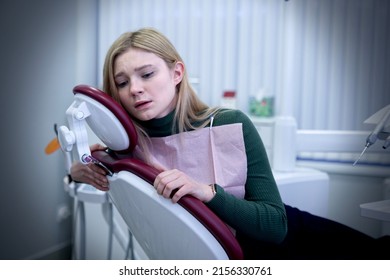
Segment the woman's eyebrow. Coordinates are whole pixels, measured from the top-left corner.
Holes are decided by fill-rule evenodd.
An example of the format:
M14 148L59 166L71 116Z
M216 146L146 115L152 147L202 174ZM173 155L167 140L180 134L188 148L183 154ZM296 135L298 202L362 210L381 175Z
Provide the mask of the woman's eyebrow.
M134 72L139 72L145 69L153 66L152 64L148 64L146 65L145 65L138 67L134 69ZM122 71L119 72L114 75L114 79L115 78L122 76L127 74L126 73Z
M125 73L121 71L121 72L118 73L114 75L114 78L118 78L118 77L126 75L125 74Z
M134 69L136 72L141 71L146 68L154 66L152 64L148 64L146 65L145 65L138 67Z

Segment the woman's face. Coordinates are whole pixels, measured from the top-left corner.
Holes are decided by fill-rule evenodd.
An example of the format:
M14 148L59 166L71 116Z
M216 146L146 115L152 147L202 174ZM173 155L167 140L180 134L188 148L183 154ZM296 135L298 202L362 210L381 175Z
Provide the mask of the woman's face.
M114 64L114 77L120 100L125 109L134 117L144 121L156 118L161 118L167 115L175 108L177 99L176 86L181 81L184 70L184 65L178 61L173 69L169 69L165 61L155 54L138 49L131 48L116 58Z

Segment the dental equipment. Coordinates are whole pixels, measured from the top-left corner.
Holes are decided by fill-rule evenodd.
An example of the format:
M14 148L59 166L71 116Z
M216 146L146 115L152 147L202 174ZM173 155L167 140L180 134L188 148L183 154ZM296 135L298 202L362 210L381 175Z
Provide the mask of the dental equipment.
M137 134L134 126L128 114L120 105L104 92L89 86L79 85L73 89L75 100L66 112L70 129L64 126L60 129L59 138L62 150L75 153L73 157L86 164L91 161L100 165L110 172L107 177L110 183L110 189L107 193L110 201L117 209L128 227L128 229L138 242L150 259L242 259L243 255L240 245L227 225L221 220L202 202L191 196L185 196L175 204L159 195L153 187L154 178L159 173L156 169L131 156L137 142ZM88 136L86 130L86 123L99 138L110 150L91 152L88 145Z
M75 99L71 106L67 109L66 114L69 127L65 126L58 127L57 132L58 141L66 159L66 169L68 174L70 174L70 168L72 163L72 159L78 160L84 164L93 163L98 165L105 169L110 176L111 171L98 161L92 157L89 147L87 130L85 128L87 123L90 126L96 125L89 120L89 116L100 109L88 107L85 101L81 97ZM79 245L78 252L75 252L76 258L86 259L86 249L85 251L86 242L85 207L84 203L89 202L98 203L103 204L102 210L106 210L108 218L107 221L111 226L113 217L112 212L108 211L111 207L104 207L104 204L109 203L108 197L106 193L95 189L87 184L80 184L70 181L69 178L64 178L64 184L65 190L69 192L70 196L75 197L75 215L73 223L73 239L76 240L76 231L79 230ZM109 232L108 250L107 257L110 260L112 252L113 232L110 227ZM79 218L79 227L76 226Z
M390 145L390 105L383 108L366 120L364 123L372 124L376 124L376 126L372 132L367 137L365 146L363 150L359 156L353 164L356 165L368 148L374 144L379 139L384 140L383 149L387 149Z
M359 160L361 156L365 151L369 147L375 143L377 139L384 140L382 147L383 149L387 149L390 145L390 104L377 112L365 121L364 123L377 124L372 133L370 133L366 140L366 145L362 153L358 159ZM390 222L390 199L384 199L386 200L364 203L360 205L361 211L362 216L376 219L388 222ZM390 186L390 178L386 178L384 182L385 185Z

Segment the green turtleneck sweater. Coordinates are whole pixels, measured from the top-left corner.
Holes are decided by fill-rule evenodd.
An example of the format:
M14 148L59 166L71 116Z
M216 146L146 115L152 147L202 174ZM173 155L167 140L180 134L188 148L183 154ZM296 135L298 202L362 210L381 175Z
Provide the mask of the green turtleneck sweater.
M217 126L235 123L242 123L243 136L244 140L247 159L247 180L245 186L245 199L240 199L224 191L222 187L217 184L217 192L213 199L205 204L226 223L236 230L237 234L237 239L243 243L252 245L245 245L243 250L252 250L257 247L252 243L281 243L284 239L287 232L287 219L286 212L276 185L263 143L257 130L247 115L238 110L222 110L214 116L213 126ZM143 122L141 124L150 137L163 137L172 135L173 117L175 112L172 112L165 117Z

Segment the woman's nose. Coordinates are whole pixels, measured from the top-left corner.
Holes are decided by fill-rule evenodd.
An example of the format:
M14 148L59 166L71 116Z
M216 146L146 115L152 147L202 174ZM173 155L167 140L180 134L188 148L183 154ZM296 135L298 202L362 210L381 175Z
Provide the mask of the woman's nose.
M142 84L141 82L133 79L130 83L130 93L133 95L137 95L142 94L143 91Z

